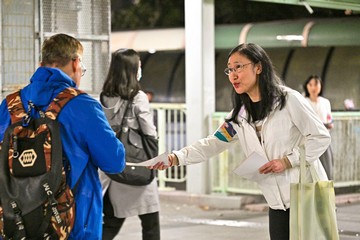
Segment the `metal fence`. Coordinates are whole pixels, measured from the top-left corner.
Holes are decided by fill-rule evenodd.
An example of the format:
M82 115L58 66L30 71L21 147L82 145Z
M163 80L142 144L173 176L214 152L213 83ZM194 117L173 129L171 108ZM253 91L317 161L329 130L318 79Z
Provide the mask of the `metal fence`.
M332 141L332 148L334 156L335 163L334 168L334 175L335 187L351 186L356 185L360 185L360 148L359 150L360 142L360 112L339 112L333 113L334 123L335 128L331 131Z
M333 112L334 126L330 133L332 138L332 147L334 159L334 181L335 187L339 187L360 186L360 150L358 147L360 143L360 112ZM243 154L239 148L235 146L224 152L218 156L214 157L211 161L212 187L212 191L227 193L249 193L254 194L261 193L256 183L249 181L234 174L232 171L234 169L240 164L239 159L243 159ZM227 113L222 113L218 112L213 115L213 131L224 121Z
M35 25L34 21L35 13L34 15L35 4L35 0L17 0L9 1L5 0L1 2L0 34L1 34L0 40L1 64L0 72L1 92L6 91L12 91L17 88L22 87L28 80L35 68L35 52L34 29Z
M159 153L168 152L170 153L173 150L178 150L186 145L186 111L185 104L172 104L150 103L153 110L158 133L159 137ZM176 166L178 167L169 168L164 171L158 171L159 187L161 189L167 188L166 183L175 182L175 183L186 182L186 166Z
M84 52L83 61L87 68L86 74L82 79L80 88L90 93L96 94L100 91L108 68L110 51L109 43L110 35L110 0L1 0L0 6L0 100L9 92L28 84L30 77L38 66L40 58L40 46L44 39L56 33L66 33L79 39L84 46ZM335 186L339 187L343 186L360 185L360 151L357 147L360 140L360 113L334 112L335 127L331 132L333 149L335 161ZM181 148L186 145L186 111L185 104L160 104L152 103L158 128L160 143L160 153ZM228 193L260 193L256 185L233 174L231 170L235 168L242 153L237 147L226 151L210 160L212 191ZM166 187L166 183L173 182L186 182L186 166L180 166L163 171L159 171L159 184L160 188ZM213 125L210 131L214 130L223 120L225 113L215 113L212 120Z
M84 47L83 62L87 69L87 71L81 81L80 88L90 93L96 93L100 92L108 68L110 52L110 0L94 0L90 1L86 0L40 0L42 12L42 24L40 29L44 38L60 32L67 33L75 37L80 40Z
M221 154L210 159L211 188L212 192L229 193L259 194L262 192L258 188L256 183L245 179L240 177L232 172L236 167L240 164L239 159L245 159L245 157L238 145L232 145L230 148L221 153ZM221 112L213 113L211 131L213 132L224 122L225 118L228 113Z
M86 74L82 79L80 88L90 93L96 93L100 91L109 64L110 44L110 0L94 0L90 1L84 0L1 0L0 5L0 81L1 99L8 93L24 86L29 83L29 80L35 70L39 66L41 42L48 37L57 33L65 33L73 36L80 40L84 47L83 63L87 68Z
M357 147L360 143L360 112L334 112L333 115L335 128L330 131L332 138L332 147L335 161L334 172L334 177L335 187L339 187L360 186L360 149ZM257 184L240 177L232 172L240 163L238 159L245 159L241 150L238 146L232 146L231 148L214 157L209 160L210 170L211 191L227 194L261 194ZM185 126L186 116L186 111L185 104L156 104L152 103L151 106L155 113L160 143L160 153L180 149L186 145L186 130ZM180 166L175 168L170 168L165 171L158 171L159 185L161 189L167 188L167 183L176 182L186 182L186 166ZM210 132L214 131L222 124L227 113L221 112L216 112L212 118L212 124Z

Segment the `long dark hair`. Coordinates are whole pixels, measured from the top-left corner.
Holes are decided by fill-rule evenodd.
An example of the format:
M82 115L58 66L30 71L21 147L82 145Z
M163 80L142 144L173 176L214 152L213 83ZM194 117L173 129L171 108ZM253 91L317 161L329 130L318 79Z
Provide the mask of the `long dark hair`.
M285 98L286 94L281 90L280 85L282 82L275 72L274 68L270 59L266 52L259 46L255 44L251 43L245 43L239 45L230 51L228 58L229 59L234 53L238 53L246 57L255 64L259 64L262 66L262 70L259 76L258 82L260 91L261 98L260 113L259 120L261 120L268 116L272 110L275 103L279 102L281 110L284 107L286 102ZM248 113L248 121L250 121L251 114L253 116L252 110L250 104L251 100L247 93L238 94L233 88L232 98L233 106L233 111L231 117L226 121L232 121L239 124L237 117L242 106L244 106Z
M306 97L309 97L310 95L310 94L307 88L308 83L313 79L318 83L320 83L321 89L319 93L319 96L322 96L323 88L323 83L321 79L318 75L310 75L304 83L303 85L303 89Z
M103 86L102 93L103 94L108 97L120 97L124 99L131 99L137 94L140 89L140 85L137 79L137 75L139 66L140 56L135 50L131 49L120 49L112 53L111 61L107 76Z

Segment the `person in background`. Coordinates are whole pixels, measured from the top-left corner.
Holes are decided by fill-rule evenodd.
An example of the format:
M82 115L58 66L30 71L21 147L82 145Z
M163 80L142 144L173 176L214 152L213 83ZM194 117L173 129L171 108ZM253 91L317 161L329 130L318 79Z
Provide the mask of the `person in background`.
M350 99L348 98L344 100L344 107L346 111L351 111L355 110L355 105L353 99Z
M150 90L145 90L147 91L144 91L148 97L149 102L152 102L154 97L154 92Z
M332 117L331 112L331 106L330 101L322 96L323 83L320 77L316 75L311 75L306 80L303 85L303 89L307 100L310 104L317 115L323 123L328 130L332 129L334 126ZM329 179L333 180L333 171L334 163L332 149L330 145L324 153L320 156L320 160L325 169L326 172Z
M112 53L110 66L107 77L104 83L102 92L100 96L100 101L107 117L111 125L115 124L120 125L127 105L130 100L131 104L131 115L127 116L128 126L133 129L141 129L145 135L157 136L156 128L153 122L153 117L150 108L148 97L140 88L141 68L140 56L134 49L120 49ZM127 217L136 216L140 217L142 228L142 236L143 240L160 240L160 234L159 211L160 207L156 177L150 184L143 186L134 186L121 183L112 180L104 174L100 174L106 185L107 190L104 196L104 207L103 240L113 239L118 233Z
M87 94L80 94L65 105L57 119L60 124L60 132L62 141L63 155L69 165L66 172L67 182L72 189L76 188L74 194L76 206L75 215L75 222L69 239L80 240L87 239L98 240L102 239L102 190L98 172L98 168L107 173L119 173L125 168L125 151L123 145L116 137L107 120L100 104ZM77 39L65 34L55 34L43 42L41 54L41 65L32 76L29 84L20 91L22 102L26 103L30 100L44 112L50 103L60 92L69 87L78 88L82 77L86 70L82 62L83 46ZM5 98L0 106L0 142L3 138L5 130L11 123ZM24 104L24 109L27 110L28 106Z
M254 172L266 174L266 180L259 181L258 184L269 206L269 228L271 240L289 240L290 183L299 181L300 147L305 146L306 152L306 161L313 164L318 173L320 179L327 179L326 174L319 160L320 155L327 149L330 143L330 137L329 133L303 96L298 92L282 85L280 80L274 71L272 63L266 52L258 45L250 43L238 45L228 55L227 66L224 71L233 87L233 109L228 115L224 123L219 127L215 133L168 155L169 165L160 162L148 168L161 170L177 165L188 165L202 162L220 153L233 145L239 147L246 157L256 152L269 161ZM240 164L244 159L239 159Z

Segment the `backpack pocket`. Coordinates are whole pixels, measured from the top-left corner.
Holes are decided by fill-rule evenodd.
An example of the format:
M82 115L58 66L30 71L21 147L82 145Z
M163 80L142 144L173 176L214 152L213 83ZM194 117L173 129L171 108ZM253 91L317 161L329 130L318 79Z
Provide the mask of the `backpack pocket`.
M20 135L12 135L10 142L9 155L9 168L12 175L16 177L32 177L41 175L46 173L47 169L45 157L45 150L47 146L51 146L47 140L48 131L43 131L38 134L28 129L23 129L23 131L19 131Z

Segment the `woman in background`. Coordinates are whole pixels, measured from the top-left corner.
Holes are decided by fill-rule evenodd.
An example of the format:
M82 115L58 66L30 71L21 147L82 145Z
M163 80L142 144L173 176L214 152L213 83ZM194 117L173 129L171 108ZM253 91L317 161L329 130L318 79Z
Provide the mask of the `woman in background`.
M308 77L303 86L306 98L320 119L328 130L332 129L334 127L331 112L331 106L330 101L322 96L322 85L323 87L322 81L320 77L316 75L312 75ZM334 163L332 149L330 144L328 149L320 156L320 160L325 169L329 179L333 180L333 169Z
M121 125L122 120L126 107L130 101L131 110L128 110L126 115L128 127L134 129L140 129L146 135L157 136L156 128L153 122L153 116L150 110L150 105L147 95L140 89L141 67L140 56L134 49L119 49L113 53L107 77L104 83L102 92L100 96L100 101L110 125ZM142 228L142 236L143 240L160 240L159 210L160 209L156 177L149 185L139 186L129 185L117 182L112 180L104 174L101 173L102 183L107 182L106 186L103 185L105 193L104 198L104 212L103 235L103 240L113 239L118 233L124 222L127 217L136 216L140 217Z

